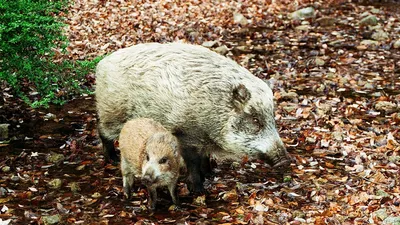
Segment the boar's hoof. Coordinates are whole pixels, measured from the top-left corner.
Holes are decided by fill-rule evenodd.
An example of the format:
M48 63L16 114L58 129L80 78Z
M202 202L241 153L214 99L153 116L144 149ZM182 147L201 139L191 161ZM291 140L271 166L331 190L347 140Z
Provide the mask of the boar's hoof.
M200 195L198 196L206 194L206 191L202 184L196 184L198 185L191 184L193 185L189 185L189 189L192 194L193 192L193 195L197 195L195 196Z
M125 200L129 200L130 198L130 191L128 192L124 192L124 198Z
M282 160L273 165L274 168L285 168L289 169L290 165L292 160L288 159L283 159L285 160Z

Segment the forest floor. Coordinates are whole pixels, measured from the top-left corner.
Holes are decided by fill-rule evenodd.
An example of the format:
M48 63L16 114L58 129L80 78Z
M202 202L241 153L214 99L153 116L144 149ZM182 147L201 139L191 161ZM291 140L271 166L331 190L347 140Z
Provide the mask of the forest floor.
M187 191L184 178L178 182L178 189L182 205L180 210L170 210L171 200L165 190L161 190L157 210L151 213L146 208L146 190L141 186L135 186L135 196L129 202L123 199L121 175L118 166L105 164L96 130L96 114L94 97L90 95L75 99L63 106L52 106L48 109L31 109L12 97L6 88L1 94L4 104L0 108L0 122L9 124L10 141L0 141L0 224L251 224L400 224L400 1L255 1L160 1L156 3L149 1L75 1L66 17L66 32L70 41L68 59L90 59L140 42L158 42L183 41L202 45L233 59L260 78L273 80L276 103L276 119L280 134L289 152L295 158L288 173L282 174L260 161L217 164L213 176L204 183L208 193L204 196L194 196ZM307 7L314 7L301 12L291 13ZM90 83L95 83L92 75Z

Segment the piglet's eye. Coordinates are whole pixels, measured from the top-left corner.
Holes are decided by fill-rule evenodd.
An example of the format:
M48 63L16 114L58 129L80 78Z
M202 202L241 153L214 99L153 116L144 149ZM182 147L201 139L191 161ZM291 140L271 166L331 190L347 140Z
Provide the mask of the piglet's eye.
M164 157L159 160L159 164L164 164L168 161L167 157Z
M146 154L146 160L149 161L149 156L150 155Z

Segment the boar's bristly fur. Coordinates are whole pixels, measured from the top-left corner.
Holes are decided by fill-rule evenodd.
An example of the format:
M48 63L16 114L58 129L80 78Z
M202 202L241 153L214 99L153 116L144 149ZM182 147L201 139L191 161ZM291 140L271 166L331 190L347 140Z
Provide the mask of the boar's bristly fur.
M273 93L268 85L232 60L218 54L206 48L200 46L178 43L163 44L153 43L146 43L119 50L106 57L98 64L96 72L96 96L99 121L99 131L103 144L106 156L112 159L117 158L112 145L112 140L117 138L120 130L126 121L133 118L144 117L151 118L159 122L168 130L175 134L178 138L182 147L182 155L186 163L193 190L202 192L204 177L201 166L203 160L207 158L210 153L221 158L238 160L244 156L264 159L273 165L286 165L290 164L290 158L275 126L274 113Z
M119 139L119 148L121 152L121 170L123 178L123 187L126 198L130 198L132 186L136 177L140 177L143 184L146 184L149 194L149 205L152 210L156 205L158 187L167 186L174 203L178 204L176 193L176 186L180 168L184 164L180 154L180 148L177 138L169 132L159 123L151 119L143 118L138 118L126 122L121 131Z

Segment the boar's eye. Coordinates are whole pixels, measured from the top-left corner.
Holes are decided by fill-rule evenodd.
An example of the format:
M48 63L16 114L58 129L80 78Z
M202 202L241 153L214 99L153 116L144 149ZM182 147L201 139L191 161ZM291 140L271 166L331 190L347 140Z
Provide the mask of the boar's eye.
M149 161L149 156L150 155L146 154L146 160Z
M263 127L261 122L260 121L257 117L253 117L252 120L252 122L256 129L256 132L260 131L262 128Z
M253 123L255 124L259 124L259 119L254 117L253 118Z
M165 164L168 160L168 158L166 157L164 157L159 160L159 164Z

